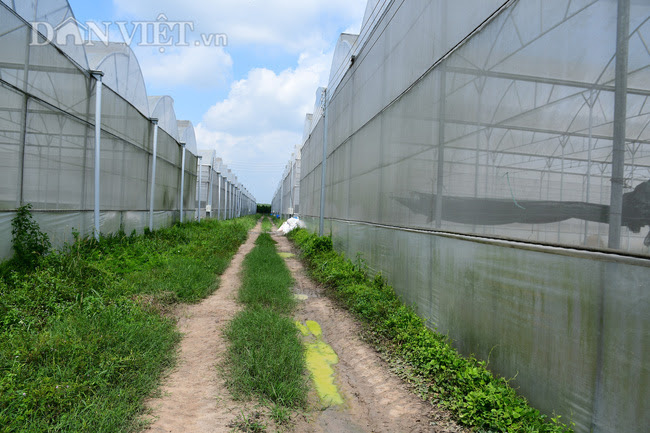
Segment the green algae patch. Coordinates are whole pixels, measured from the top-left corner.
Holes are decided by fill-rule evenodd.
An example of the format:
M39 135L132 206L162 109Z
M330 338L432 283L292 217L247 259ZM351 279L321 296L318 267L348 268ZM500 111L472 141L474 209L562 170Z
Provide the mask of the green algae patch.
M295 257L295 254L289 253L279 252L278 255L282 258L284 259L291 258Z
M309 331L307 327L301 323L297 321L296 320L295 324L297 328L301 333L303 336L307 336L309 335Z
M317 322L309 320L306 320L306 325L309 330L312 334L318 338L322 338L322 330L320 326Z
M339 360L337 354L327 343L322 340L322 330L319 324L314 321L309 320L304 324L296 321L296 326L302 335L309 338L305 345L307 367L310 372L317 393L322 403L326 406L340 405L344 403L343 399L339 392L334 380L335 372L333 366L337 364Z

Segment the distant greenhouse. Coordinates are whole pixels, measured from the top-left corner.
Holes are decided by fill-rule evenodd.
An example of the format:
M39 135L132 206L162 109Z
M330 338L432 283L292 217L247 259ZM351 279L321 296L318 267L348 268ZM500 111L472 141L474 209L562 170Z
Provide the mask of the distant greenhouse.
M149 96L137 58L127 44L101 42L67 43L69 37L75 42L83 40L67 0L2 1L0 5L0 54L0 119L2 132L0 139L0 258L11 256L11 222L17 208L25 204L32 204L36 220L57 246L71 240L73 231L86 235L158 228L171 225L174 221L195 219L204 212L197 201L199 156L192 124L188 121L177 121L172 98L168 96ZM230 195L230 212L221 214L222 219L255 212L255 199L232 176L223 182ZM49 39L30 23L45 23L65 36Z

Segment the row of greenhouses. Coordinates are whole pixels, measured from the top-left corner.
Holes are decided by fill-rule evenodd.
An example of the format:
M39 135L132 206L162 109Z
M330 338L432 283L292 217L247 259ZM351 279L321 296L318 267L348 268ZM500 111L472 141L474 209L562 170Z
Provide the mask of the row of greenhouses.
M478 356L547 415L559 414L579 432L645 432L650 424L650 253L650 5L647 0L438 0L410 1L369 0L360 33L339 35L327 88L318 89L313 113L306 116L304 137L288 164L273 201L274 212L298 215L312 231L332 236L335 248L353 258L360 252L371 272L381 272L404 300L463 353Z
M18 207L31 204L34 218L57 246L72 240L74 231L88 236L114 233L120 230L141 232L146 228L154 229L201 217L228 218L255 212L255 199L237 180L236 176L221 163L217 167L215 156L209 161L200 159L193 126L189 121L177 120L172 98L168 96L148 96L141 69L133 52L127 44L83 41L78 26L67 0L39 0L20 2L2 0L0 6L0 174L0 259L11 256L11 222ZM39 33L42 26L36 27L31 23L47 23L58 32L55 38ZM215 181L224 189L217 201L196 198L217 189ZM207 177L199 182L200 173Z
M301 168L300 149L296 147L295 152L291 154L291 159L287 164L283 173L281 181L274 195L271 205L271 210L273 214L291 216L298 215L300 208L300 172Z

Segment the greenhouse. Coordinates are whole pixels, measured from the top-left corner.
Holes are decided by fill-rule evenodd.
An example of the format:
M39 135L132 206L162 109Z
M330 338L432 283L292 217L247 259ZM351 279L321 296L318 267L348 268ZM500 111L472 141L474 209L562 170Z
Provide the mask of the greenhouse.
M359 35L342 34L336 46L327 89L318 89L314 113L306 116L304 140L289 161L273 201L274 212L299 215L313 231L332 236L335 248L352 258L360 253L372 272L381 272L402 298L441 333L449 335L461 352L478 356L548 415L555 413L576 424L576 432L645 432L650 421L647 405L650 386L650 92L650 3L644 0L392 1L370 0ZM298 180L291 168L299 160ZM299 197L286 195L299 187Z
M197 186L197 195L200 199L201 218L209 217L221 219L232 218L233 214L238 216L256 214L257 202L250 192L238 182L236 178L220 158L216 157L216 151L205 151L200 153L200 180Z
M198 218L204 211L197 202L199 159L194 128L190 121L177 121L171 96L149 96L137 58L128 45L84 40L67 0L38 0L27 2L2 0L0 8L2 62L0 66L0 120L1 124L0 167L0 258L11 256L11 221L18 207L31 203L34 217L56 247L72 240L74 231L86 236L153 229ZM230 172L225 183L228 211L211 217L231 218L255 212L253 198ZM56 37L50 37L39 23L46 23L57 31ZM66 43L70 37L76 43Z

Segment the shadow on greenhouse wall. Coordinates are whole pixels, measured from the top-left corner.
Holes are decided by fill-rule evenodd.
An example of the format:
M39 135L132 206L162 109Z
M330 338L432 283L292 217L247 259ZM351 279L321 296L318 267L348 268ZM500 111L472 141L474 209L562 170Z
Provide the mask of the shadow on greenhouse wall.
M545 224L567 220L572 218L599 223L609 223L610 206L599 204L580 202L529 200L476 198L443 196L440 202L441 206L440 219L447 221L464 224L479 225L497 225L517 223L530 224ZM622 226L627 227L634 233L639 233L643 227L650 224L650 181L646 181L636 186L634 190L623 195L623 203ZM437 195L413 191L407 196L394 196L394 200L407 207L413 212L427 217L427 223L432 223L436 218ZM644 239L644 246L650 246L650 231Z

